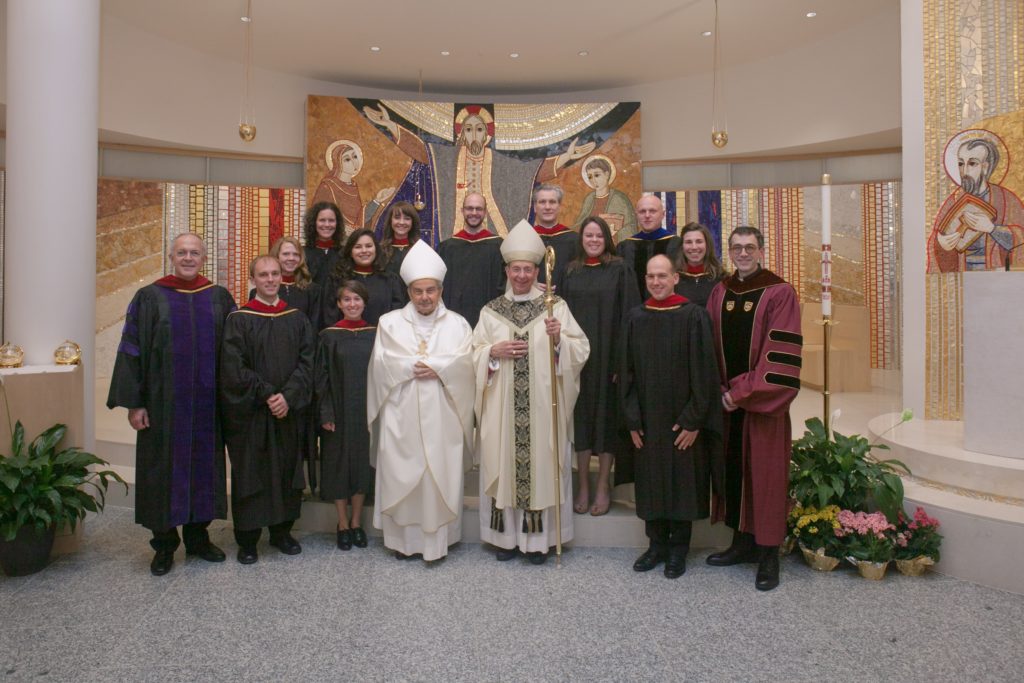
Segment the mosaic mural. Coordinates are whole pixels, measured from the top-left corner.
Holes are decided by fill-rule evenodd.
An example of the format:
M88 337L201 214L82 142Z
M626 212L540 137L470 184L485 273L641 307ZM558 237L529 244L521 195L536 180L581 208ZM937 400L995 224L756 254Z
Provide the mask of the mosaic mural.
M390 204L404 199L420 210L422 237L435 245L464 227L459 209L467 193L479 192L488 199L488 224L501 235L532 213L532 193L538 183L553 183L565 190L560 221L575 226L591 211L606 217L619 236L635 232L636 218L632 208L640 193L640 103L546 104L433 103L312 96L307 99L306 160L306 189L312 202L333 201L342 209L346 230L367 226L381 232Z

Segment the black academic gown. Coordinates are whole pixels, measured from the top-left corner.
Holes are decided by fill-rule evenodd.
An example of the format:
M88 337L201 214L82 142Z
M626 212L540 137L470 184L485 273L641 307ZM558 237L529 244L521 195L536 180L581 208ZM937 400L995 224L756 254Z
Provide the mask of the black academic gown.
M313 246L305 246L304 253L307 267L315 284L321 286L330 273L332 273L339 255L337 249L326 249Z
M392 245L390 257L384 269L400 278L400 272L402 264L408 252L412 245Z
M147 408L150 426L137 432L135 499L135 521L158 533L186 523L226 518L227 512L226 476L221 422L217 404L218 356L226 318L237 306L227 289L211 284L191 292L151 283L137 292L129 305L116 357L107 402L107 407Z
M650 295L646 288L646 263L652 257L659 254L665 255L674 263L681 244L681 238L670 233L658 239L641 239L642 232L638 232L633 236L624 240L617 245L617 252L633 270L636 276L638 288L643 298L647 299Z
M546 235L538 233L545 247L552 246L555 252L555 267L553 271L552 278L556 291L560 291L566 269L569 263L575 259L578 253L579 234L564 225L558 224L555 228L560 228L560 231L552 235ZM540 271L537 278L537 282L546 282L546 270L543 260L540 264Z
M675 289L675 292L687 298L690 302L702 307L706 305L711 292L719 280L712 278L705 273L695 274L684 272L679 273L680 280Z
M627 449L629 440L617 386L613 381L621 368L623 343L623 323L626 313L641 302L632 272L621 258L606 264L584 265L567 271L559 292L590 342L590 354L580 377L580 391L574 410L574 446L577 451L590 450L596 453L620 453Z
M320 331L315 365L317 414L319 427L327 423L335 423L335 431L321 430L321 498L327 501L346 499L357 493L371 494L375 476L369 462L369 434L366 403L367 391L367 371L376 334L376 327L367 326L355 329L333 327Z
M225 423L225 433L231 465L232 495L232 514L236 530L250 530L294 520L300 516L302 492L305 487L300 442L313 392L314 337L309 322L297 309L287 306L276 312L253 311L251 303L229 316L226 323L222 349L220 394ZM266 404L268 398L279 391L290 406L285 418L275 418Z
M506 284L505 266L500 250L503 241L500 236L492 235L474 240L465 239L458 234L440 243L437 251L448 269L444 278L442 298L447 308L463 316L472 327L476 326L481 310L488 302L504 293Z
M643 447L637 451L634 464L637 516L645 520L697 520L709 517L711 484L721 482L722 456L722 433L719 384L709 316L703 308L691 303L684 303L671 309L654 309L646 305L636 307L627 314L625 362L622 375L627 425L631 430L643 430ZM678 433L671 430L675 424L686 430L700 429L696 442L684 451L678 450L673 443Z
M352 279L363 283L369 291L369 300L364 311L363 318L371 325L376 325L381 315L404 306L408 301L407 291L398 276L385 270L384 272L375 272L368 274L353 273ZM344 283L333 274L325 280L325 287L321 294L321 329L331 328L342 316L337 306L337 291Z

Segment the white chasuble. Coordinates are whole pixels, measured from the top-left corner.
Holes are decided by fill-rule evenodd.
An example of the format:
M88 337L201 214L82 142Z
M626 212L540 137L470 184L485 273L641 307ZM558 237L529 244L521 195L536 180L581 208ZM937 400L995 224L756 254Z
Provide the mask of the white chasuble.
M432 325L425 325L411 302L402 309L381 316L368 373L367 398L371 462L376 468L376 503L374 507L374 527L385 529L385 544L406 554L423 552L425 559L436 559L428 548L411 547L403 542L390 543L388 530L401 531L398 527L418 527L414 534L401 533L401 538L423 539L460 519L463 502L463 475L469 456L473 427L474 376L470 329L464 318L438 304ZM436 372L440 379L415 380L413 367L420 361ZM451 543L459 539L457 528Z
M552 383L558 390L557 449L561 474L561 501L564 507L571 499L568 477L573 425L573 409L578 395L580 374L589 354L589 342L562 299L556 298L552 314L562 323L554 378L551 374L549 338L544 328L547 312L541 291L535 288L535 296L525 301L514 301L510 292L484 306L473 336L477 391L476 398L477 432L481 487L481 532L483 540L504 547L520 546L525 552L545 551L555 543L553 507L558 499L555 490L555 432L551 401ZM491 347L500 341L526 340L529 350L523 358L499 360L495 371L489 357ZM572 513L562 515L563 543L571 539ZM526 538L540 533L535 539Z

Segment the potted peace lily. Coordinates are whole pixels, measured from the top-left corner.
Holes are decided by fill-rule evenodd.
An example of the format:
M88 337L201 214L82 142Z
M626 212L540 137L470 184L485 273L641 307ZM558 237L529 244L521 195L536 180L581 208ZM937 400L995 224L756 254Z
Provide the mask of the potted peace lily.
M24 427L19 420L12 430L11 455L0 455L0 568L9 576L22 576L40 571L47 564L52 548L56 529L68 527L73 531L88 512L98 512L104 508L106 491L110 482L115 481L127 486L123 479L113 471L89 469L109 463L76 447L59 448L66 431L66 425L55 424L26 445Z

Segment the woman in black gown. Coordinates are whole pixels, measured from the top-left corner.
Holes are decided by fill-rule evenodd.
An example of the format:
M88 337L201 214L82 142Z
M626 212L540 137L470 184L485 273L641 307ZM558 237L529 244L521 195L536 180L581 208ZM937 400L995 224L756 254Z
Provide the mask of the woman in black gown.
M680 233L682 244L678 252L675 265L680 277L674 292L685 297L699 306L704 307L713 288L723 276L723 268L718 258L710 232L704 225L692 222L685 225Z
M610 473L614 455L628 450L628 438L623 414L620 407L616 375L620 362L623 321L626 313L641 302L636 279L628 265L617 255L608 224L601 217L591 216L583 220L579 236L578 256L568 264L559 294L565 299L573 315L590 340L591 352L580 378L580 391L574 411L574 447L577 453L579 489L574 504L574 512L582 514L589 509L591 516L606 514L610 506ZM592 453L598 455L599 471L594 502L590 503L589 471Z
M358 281L346 281L336 297L336 305L344 317L331 327L320 331L315 362L315 380L318 422L321 429L322 482L320 491L321 499L335 502L338 516L336 543L339 550L350 550L353 545L362 548L367 546L367 536L361 525L363 505L374 480L374 475L369 463L369 432L366 419L367 371L377 329L362 318L370 296L366 287Z
M342 283L351 280L361 282L370 294L363 316L368 323L375 326L380 316L405 305L408 296L399 276L386 270L379 246L370 229L356 229L347 239L341 254L332 271L324 282L324 287L321 291L321 328L331 327L341 316L336 304L336 294Z
M343 219L339 208L334 203L322 201L316 203L308 209L304 217L305 260L313 281L320 288L333 267L342 243L343 232L340 228Z
M420 219L417 211L411 203L404 201L399 201L393 205L387 221L384 228L380 244L381 254L386 264L386 270L398 276L406 254L416 241L420 240Z
M285 236L276 241L269 251L269 255L277 258L281 266L282 278L278 296L291 306L304 312L315 329L320 304L319 297L319 288L313 284L312 278L304 256L304 251L298 239L290 236ZM255 288L249 291L248 299L252 300L255 295Z

